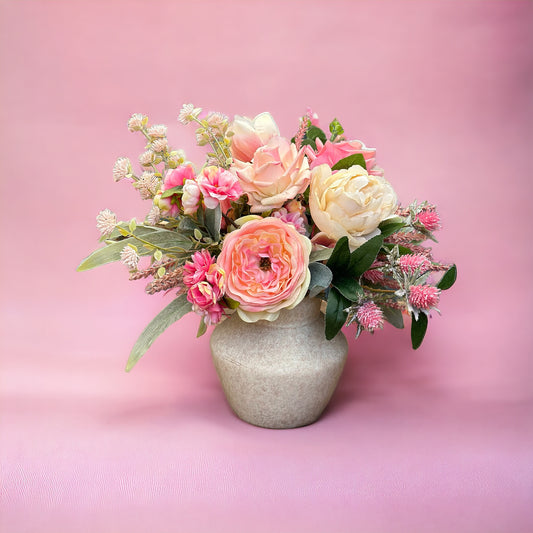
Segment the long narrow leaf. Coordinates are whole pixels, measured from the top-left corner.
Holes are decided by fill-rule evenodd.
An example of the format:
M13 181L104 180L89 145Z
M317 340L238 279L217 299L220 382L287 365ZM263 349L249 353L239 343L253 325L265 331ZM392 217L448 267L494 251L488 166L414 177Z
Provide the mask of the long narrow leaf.
M126 366L126 371L130 371L138 361L150 347L159 335L173 323L192 310L191 304L187 301L186 294L182 294L175 299L154 318L143 331L133 347Z

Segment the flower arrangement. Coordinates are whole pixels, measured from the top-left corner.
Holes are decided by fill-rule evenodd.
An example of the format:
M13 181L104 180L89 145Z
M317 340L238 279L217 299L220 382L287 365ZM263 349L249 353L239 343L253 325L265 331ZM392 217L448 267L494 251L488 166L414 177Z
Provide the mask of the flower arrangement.
M206 113L188 103L179 112L178 122L195 125L197 145L210 147L204 166L195 168L182 151L170 148L165 125L150 125L145 115L135 113L128 121L129 130L143 135L148 143L139 158L140 172L135 171L129 158L118 157L113 170L114 181L128 181L151 206L143 222L120 222L111 210L105 209L96 216L103 246L87 257L77 269L81 271L118 260L128 267L130 280L149 280L145 290L149 294L172 291L174 298L148 325L134 346L126 366L129 371L166 327L190 311L199 315L199 335L234 312L244 321L276 320L281 309L291 310L307 296L324 299L326 339L333 339L344 325L355 325L355 336L382 328L385 321L400 329L404 327L404 315L410 315L412 348L418 348L424 338L430 313L437 310L441 291L451 288L456 278L456 267L435 261L426 241L435 241L434 232L440 228L440 219L435 207L427 202L398 206L396 194L376 161L376 150L356 140L347 140L340 122L335 118L329 125L329 136L320 127L317 115L308 109L292 139L281 136L273 117L265 112L252 119L236 115L233 121L217 111Z

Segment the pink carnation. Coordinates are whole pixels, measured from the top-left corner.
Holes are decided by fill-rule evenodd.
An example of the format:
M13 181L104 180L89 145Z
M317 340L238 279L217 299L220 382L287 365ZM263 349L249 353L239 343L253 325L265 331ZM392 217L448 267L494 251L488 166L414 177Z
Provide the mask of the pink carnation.
M198 283L206 280L210 268L215 262L215 258L211 256L207 250L201 250L193 254L191 258L192 262L186 262L183 267L184 271L183 280L186 286L190 288Z
M401 256L398 262L401 271L406 274L414 274L417 270L421 273L426 272L431 269L431 262L424 256L420 254L407 254L402 256Z
M214 325L220 322L221 318L223 314L223 308L218 302L204 309L197 306L193 305L193 311L198 314L202 316L204 321L207 326Z
M372 331L375 329L382 328L384 323L383 319L383 315L382 311L374 302L368 301L358 308L356 315L357 321L360 325L362 327L367 330Z
M187 300L194 305L202 309L205 309L217 303L218 299L218 291L214 289L212 285L206 281L202 281L191 287L188 291L187 296Z
M362 154L365 160L366 167L368 174L372 175L383 176L384 173L382 169L376 166L376 149L372 148L367 148L362 142L357 140L334 143L328 141L324 144L318 139L316 139L317 149L315 153L309 146L306 153L310 161L310 170L322 164L326 164L332 168L338 161L351 155L358 154Z
M440 227L440 218L438 214L433 208L429 210L424 210L417 215L416 221L420 223L427 230L431 232L438 230Z
M205 206L210 209L214 209L222 202L226 200L238 200L243 193L241 186L237 177L230 172L221 168L214 166L209 166L204 168L202 172L198 177L197 182L204 199Z
M410 287L408 299L411 305L416 308L424 310L428 310L437 306L439 299L440 291L435 287L427 285L415 285Z
M165 176L161 188L161 192L164 192L178 186L183 186L184 182L190 179L194 180L195 177L193 169L191 165L183 165L168 171ZM179 213L180 207L180 195L176 194L166 198L159 198L158 202L158 206L161 210L166 212L171 216L175 216Z

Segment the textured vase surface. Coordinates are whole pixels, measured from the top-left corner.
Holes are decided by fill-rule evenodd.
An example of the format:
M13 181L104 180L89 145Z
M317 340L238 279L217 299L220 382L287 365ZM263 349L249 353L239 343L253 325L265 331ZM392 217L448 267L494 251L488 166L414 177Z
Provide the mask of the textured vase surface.
M211 350L215 366L228 402L233 410L242 420L261 427L282 429L298 427L310 424L317 420L327 405L336 387L345 363L348 349L346 339L341 331L332 341L325 340L324 317L320 310L321 300L306 298L294 309L281 311L279 318L272 322L261 320L252 324L243 322L236 313L217 326L211 335Z

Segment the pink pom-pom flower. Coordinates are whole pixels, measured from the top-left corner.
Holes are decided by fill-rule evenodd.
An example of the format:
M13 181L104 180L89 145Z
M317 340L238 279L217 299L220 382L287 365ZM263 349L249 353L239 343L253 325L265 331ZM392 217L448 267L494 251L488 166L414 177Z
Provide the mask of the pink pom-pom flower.
M433 286L425 285L414 285L410 287L408 298L410 305L421 310L428 310L436 307L439 301L440 294L440 290Z
M431 263L428 258L423 255L419 254L407 254L400 257L398 261L398 264L401 271L406 274L414 274L417 270L421 273L427 272L431 267Z
M382 310L373 302L369 301L363 304L357 311L356 316L357 321L361 327L367 330L372 331L375 329L382 328L384 323Z

